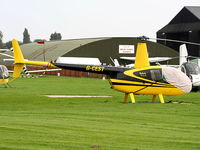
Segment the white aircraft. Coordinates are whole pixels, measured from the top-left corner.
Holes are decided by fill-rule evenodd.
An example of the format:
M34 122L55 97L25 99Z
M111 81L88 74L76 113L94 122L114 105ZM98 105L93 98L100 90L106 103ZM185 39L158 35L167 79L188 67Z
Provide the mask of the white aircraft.
M186 46L186 44L182 44L180 47L179 51L180 55L179 62L179 67L181 70L183 72L190 78L192 82L193 88L196 88L200 86L200 68L197 63L192 62L187 58L189 58Z

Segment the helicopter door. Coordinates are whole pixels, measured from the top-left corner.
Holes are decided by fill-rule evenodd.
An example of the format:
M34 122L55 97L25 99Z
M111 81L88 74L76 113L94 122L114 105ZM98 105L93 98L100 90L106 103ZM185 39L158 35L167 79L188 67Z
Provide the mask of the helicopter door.
M194 63L188 62L187 63L183 63L181 69L182 72L182 67L186 70L183 72L187 74L185 75L189 75L188 76L192 74L196 75L200 74L200 69L198 65Z

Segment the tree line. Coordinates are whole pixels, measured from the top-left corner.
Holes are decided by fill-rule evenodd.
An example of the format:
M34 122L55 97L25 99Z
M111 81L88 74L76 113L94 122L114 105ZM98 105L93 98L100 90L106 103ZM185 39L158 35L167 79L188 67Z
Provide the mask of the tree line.
M27 28L25 28L23 34L23 42L19 42L20 45L23 44L31 43L32 41L30 39L30 35ZM10 41L9 41L5 43L3 43L3 34L1 30L0 32L0 48L9 48L9 50L12 46L12 42ZM62 38L61 33L59 33L55 32L51 34L49 39L50 41L57 40L61 40ZM32 42L43 41L47 41L44 39L36 39Z

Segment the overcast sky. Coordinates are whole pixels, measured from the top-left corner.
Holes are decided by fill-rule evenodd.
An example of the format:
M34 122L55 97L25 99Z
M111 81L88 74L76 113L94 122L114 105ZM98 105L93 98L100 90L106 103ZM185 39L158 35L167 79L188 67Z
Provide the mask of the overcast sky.
M1 17L0 26L0 30L3 34L3 41L6 42L10 40L15 39L22 41L24 28L28 29L31 39L32 40L40 38L49 40L50 34L56 32L61 33L63 39L89 38L96 37L133 37L145 35L151 37L156 37L156 32L164 26L185 6L200 6L200 0L0 0L0 19Z

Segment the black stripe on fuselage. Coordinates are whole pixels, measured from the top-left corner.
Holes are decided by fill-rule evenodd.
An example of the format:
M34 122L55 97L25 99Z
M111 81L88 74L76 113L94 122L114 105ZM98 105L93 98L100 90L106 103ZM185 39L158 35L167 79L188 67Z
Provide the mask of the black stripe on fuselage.
M141 86L152 87L156 87L169 88L176 88L174 86L170 85L163 85L162 83L162 86L158 86L161 84L153 83L149 85L140 84L136 84L126 83L112 82L112 85L116 85L129 86ZM155 85L156 84L158 85Z

